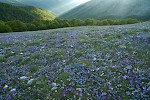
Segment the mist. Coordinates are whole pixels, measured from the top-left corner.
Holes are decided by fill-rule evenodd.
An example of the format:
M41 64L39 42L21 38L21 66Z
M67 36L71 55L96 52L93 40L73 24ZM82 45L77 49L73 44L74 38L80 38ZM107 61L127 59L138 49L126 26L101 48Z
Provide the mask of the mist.
M47 10L51 12L55 15L58 16L64 14L66 12L67 12L72 9L76 7L81 4L85 3L87 1L85 0L18 0L19 3L20 1L20 3L29 5L41 8Z
M148 0L117 0L92 0L84 4L78 6L64 14L59 17L64 18L78 18L82 19L87 18L91 18L102 19L107 17L108 18L113 18L111 17L118 18L123 18L137 16L137 18L143 19L142 18L143 16L147 16L150 12L150 1Z

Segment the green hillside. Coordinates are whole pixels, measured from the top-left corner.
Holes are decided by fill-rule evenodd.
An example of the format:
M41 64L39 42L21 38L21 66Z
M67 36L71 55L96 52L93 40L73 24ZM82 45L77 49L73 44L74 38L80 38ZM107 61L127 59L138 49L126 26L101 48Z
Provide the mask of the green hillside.
M59 17L62 18L66 18L64 19L73 18L78 18L82 19L89 18L101 19L110 18L114 19L127 18L134 18L144 20L149 20L150 18L150 0L92 0L88 2L75 8L70 11L66 13Z
M53 12L53 14L57 16L61 15L77 6L78 5L82 4L78 1L80 0L0 0L0 2L3 2L11 4L20 5L26 5L33 6L39 8L41 8L48 11Z
M0 3L0 20L6 21L19 20L23 22L30 22L34 20L35 19L47 20L51 20L55 18L56 17L52 14L46 11L39 8L37 8L30 6L17 6L9 4L4 3Z

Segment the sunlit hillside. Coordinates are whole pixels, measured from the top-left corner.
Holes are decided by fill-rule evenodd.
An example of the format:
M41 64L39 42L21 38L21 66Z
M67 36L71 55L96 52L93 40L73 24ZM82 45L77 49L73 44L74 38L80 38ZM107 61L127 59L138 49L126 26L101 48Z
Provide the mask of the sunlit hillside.
M30 6L16 6L9 4L4 3L0 3L0 20L7 21L19 20L25 22L30 22L36 19L47 20L51 20L55 18L55 16L44 10Z

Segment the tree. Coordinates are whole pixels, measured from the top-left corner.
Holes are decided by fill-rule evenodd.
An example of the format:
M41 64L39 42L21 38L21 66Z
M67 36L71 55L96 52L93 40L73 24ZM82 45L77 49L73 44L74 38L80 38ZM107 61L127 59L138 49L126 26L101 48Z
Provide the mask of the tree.
M2 21L0 21L0 33L12 32L12 29Z
M26 23L27 29L29 31L33 31L37 30L36 26L34 24L30 23Z
M14 20L16 21L9 21L5 23L10 26L13 32L16 32L27 31L27 27L26 24L18 20Z
M96 20L89 18L85 20L85 24L88 25L96 25Z
M127 24L127 22L124 18L124 20L120 20L120 24L122 25Z
M63 23L63 27L70 27L71 26L68 20L64 20Z
M101 21L102 25L109 25L109 22L107 20L103 20Z
M107 19L107 23L108 21L109 25L113 25L114 23L115 22L111 19Z
M79 22L78 24L78 19L74 18L75 19L72 19L69 21L71 26L74 27L74 26L78 26Z
M37 20L33 20L32 24L35 26L36 30L43 30L47 29L47 25L43 23L46 22L44 20L36 19Z
M129 18L127 20L127 24L131 24L139 22L138 20Z

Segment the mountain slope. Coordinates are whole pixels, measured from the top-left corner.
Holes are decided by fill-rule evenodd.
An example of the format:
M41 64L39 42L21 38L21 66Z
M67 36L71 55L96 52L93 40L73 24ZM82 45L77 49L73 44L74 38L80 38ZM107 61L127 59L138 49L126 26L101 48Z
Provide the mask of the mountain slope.
M48 11L52 12L56 15L60 15L68 11L81 4L82 3L77 0L0 0L0 2L10 3L12 4L27 5L36 7L41 8Z
M99 19L110 18L114 19L118 18L122 18L131 17L141 19L150 19L150 1L148 0L92 0L88 2L73 9L59 17L64 18L78 18L82 19L87 18L94 18Z
M35 19L51 20L54 19L54 15L53 15L46 11L39 8L37 8L30 6L16 6L9 4L4 3L0 3L0 20L6 21L15 20L19 20L25 22L30 22L34 20Z
M7 3L12 3L10 4L15 3L19 3L18 0L0 0L0 2Z

